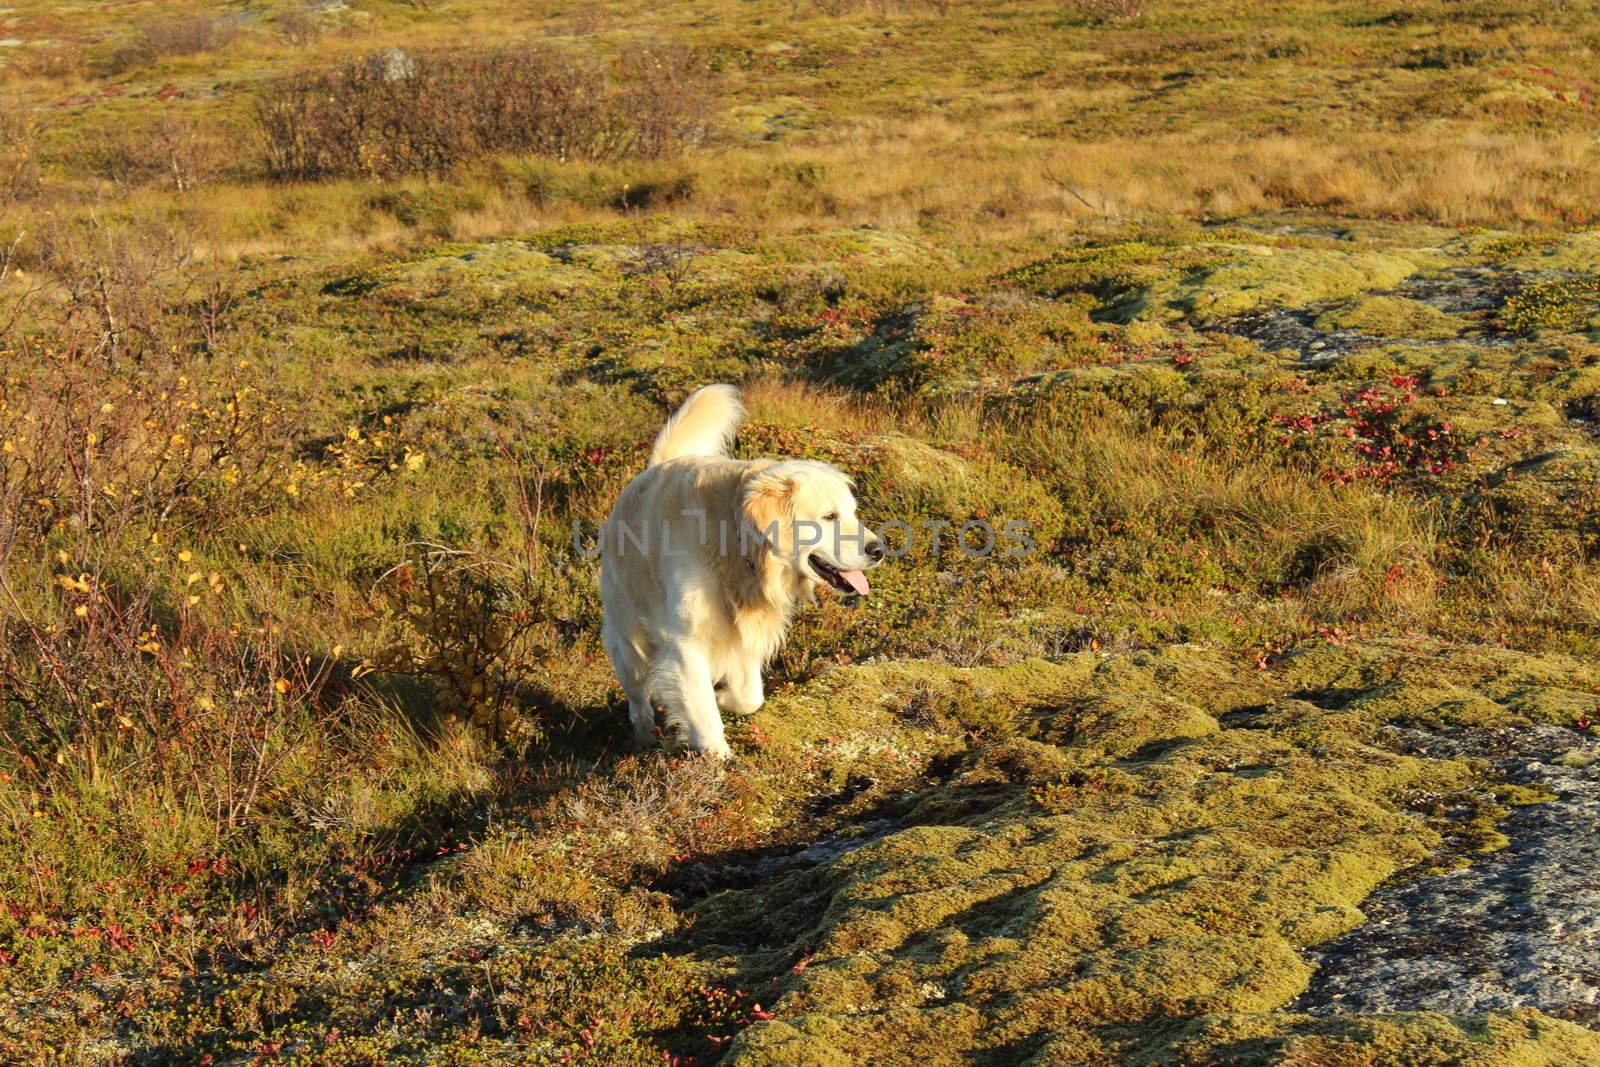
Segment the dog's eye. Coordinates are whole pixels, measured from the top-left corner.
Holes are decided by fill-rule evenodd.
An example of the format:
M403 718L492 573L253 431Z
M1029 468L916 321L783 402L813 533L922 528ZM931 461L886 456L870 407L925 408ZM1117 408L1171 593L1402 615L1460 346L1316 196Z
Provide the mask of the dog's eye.
M839 513L836 511L831 511L822 517L824 522L830 522L837 521L839 517Z

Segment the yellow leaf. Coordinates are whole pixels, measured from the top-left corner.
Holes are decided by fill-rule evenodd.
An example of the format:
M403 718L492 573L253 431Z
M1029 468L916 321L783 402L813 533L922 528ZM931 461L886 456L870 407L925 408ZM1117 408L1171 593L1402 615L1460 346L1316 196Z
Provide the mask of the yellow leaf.
M285 694L290 690L290 683L287 679L281 678L274 683L274 687L278 693Z
M79 605L74 610L74 615L80 618L86 617L89 613L87 606Z

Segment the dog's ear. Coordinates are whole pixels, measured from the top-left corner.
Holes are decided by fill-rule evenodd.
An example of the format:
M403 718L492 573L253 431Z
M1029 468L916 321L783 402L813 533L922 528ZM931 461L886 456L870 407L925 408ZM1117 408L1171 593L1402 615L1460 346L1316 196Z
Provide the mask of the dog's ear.
M792 505L795 485L792 477L775 464L750 470L741 481L738 506L741 552L759 566L764 563L770 553L781 546L786 526L792 518Z

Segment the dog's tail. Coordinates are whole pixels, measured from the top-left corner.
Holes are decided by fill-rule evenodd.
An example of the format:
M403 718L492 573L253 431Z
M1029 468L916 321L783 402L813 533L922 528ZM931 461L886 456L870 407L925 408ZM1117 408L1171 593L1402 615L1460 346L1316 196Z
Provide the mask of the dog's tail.
M704 387L693 393L669 419L656 438L648 461L650 466L683 456L722 456L726 454L737 428L746 412L735 387L725 384L716 384Z

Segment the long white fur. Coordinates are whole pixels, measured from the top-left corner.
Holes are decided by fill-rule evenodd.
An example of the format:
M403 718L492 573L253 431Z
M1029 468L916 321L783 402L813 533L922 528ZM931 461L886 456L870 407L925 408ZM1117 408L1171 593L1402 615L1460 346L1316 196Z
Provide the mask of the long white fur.
M849 480L834 467L810 461L736 460L726 456L744 411L736 388L712 384L692 394L665 425L654 443L648 467L621 492L602 535L601 595L605 613L603 640L627 697L636 740L643 746L656 740L720 757L730 756L719 711L750 714L764 703L763 669L780 647L796 607L811 600L821 580L807 562L813 546L843 570L864 570L876 565L881 555L868 554L878 538L859 521ZM825 531L824 546L800 545L792 524L799 519L818 522ZM766 530L775 522L779 533L772 541L744 536L745 529ZM859 546L852 555L839 546Z
M717 384L704 387L692 394L669 419L656 438L649 459L650 466L685 456L713 457L726 455L745 412L736 387L725 384Z

